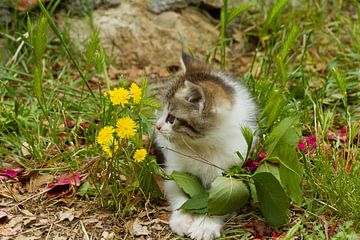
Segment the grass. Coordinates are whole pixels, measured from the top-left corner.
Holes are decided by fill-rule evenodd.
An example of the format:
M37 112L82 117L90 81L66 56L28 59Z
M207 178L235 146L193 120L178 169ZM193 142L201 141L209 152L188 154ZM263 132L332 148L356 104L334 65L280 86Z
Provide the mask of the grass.
M220 25L219 44L215 47L220 49L221 67L230 70L232 59L226 56L234 55L231 36L226 36L226 30L229 25L241 30L244 35L245 52L253 56L247 71L240 76L252 92L262 110L259 122L264 140L280 120L289 116L299 116L301 120L298 130L304 136L317 136L317 147L312 154L298 154L304 168L303 184L304 198L303 203L294 207L294 219L285 230L289 236L298 236L304 239L327 239L327 233L324 228L324 221L337 224L333 239L349 239L360 231L360 165L359 148L360 110L359 106L360 20L360 5L355 1L299 1L295 6L284 0L269 7L249 4L234 10L224 9ZM93 197L105 206L111 206L122 217L136 210L140 202L147 198L155 185L151 178L158 170L151 157L140 166L121 155L122 162L109 159L95 141L101 128L116 121L118 112L102 93L112 88L106 67L111 64L107 59L99 41L99 36L95 31L89 38L88 45L82 53L72 48L66 29L61 32L44 10L35 9L28 15L14 12L15 21L1 28L1 37L6 43L6 56L16 56L12 60L0 58L0 157L6 161L16 160L19 164L31 170L52 171L79 171L83 165L98 155L100 160L89 170L92 174ZM152 136L151 127L153 107L157 105L150 99L145 102L140 114L134 116L140 124L145 124L144 135ZM329 139L329 131L335 132L346 128L346 141ZM53 1L47 7L53 12L59 1ZM129 82L119 78L120 86L127 87ZM241 22L237 23L231 21L241 13ZM141 144L142 133L135 144ZM248 234L239 230L243 237ZM75 125L70 128L69 121ZM24 148L30 153L25 155ZM27 38L25 32L30 32Z

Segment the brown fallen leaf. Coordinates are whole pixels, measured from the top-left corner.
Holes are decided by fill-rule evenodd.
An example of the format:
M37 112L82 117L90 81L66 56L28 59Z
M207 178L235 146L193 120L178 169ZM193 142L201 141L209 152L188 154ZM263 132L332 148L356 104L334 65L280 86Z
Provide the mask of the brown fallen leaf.
M54 181L54 176L50 174L45 174L43 175L37 175L30 178L30 180L26 185L26 187L27 191L31 193L39 191L39 187L40 188Z
M10 228L2 227L0 227L0 236L14 236L18 233L16 231Z
M149 235L149 232L146 226L143 226L138 218L134 219L132 219L127 222L126 225L127 231L133 236L145 236Z
M68 209L68 210L60 212L59 212L58 216L60 221L62 221L67 220L71 222L74 218L74 210L72 209Z
M23 142L21 148L22 155L25 157L31 157L31 155L30 150L29 152L30 147L29 143L25 142Z

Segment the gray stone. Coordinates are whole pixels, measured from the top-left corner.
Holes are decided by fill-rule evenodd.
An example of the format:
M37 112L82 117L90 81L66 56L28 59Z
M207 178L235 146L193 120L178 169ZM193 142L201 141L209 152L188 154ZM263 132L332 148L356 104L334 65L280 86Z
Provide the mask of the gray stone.
M200 0L149 0L148 2L148 6L149 10L157 14L163 12L163 11L174 10L187 7L190 4L199 4L200 2Z
M103 46L108 56L124 68L131 66L136 66L139 68L144 68L149 65L154 66L166 66L178 64L179 57L182 49L182 45L179 36L182 35L187 40L190 47L196 52L200 54L204 53L214 45L218 38L218 31L215 26L209 19L194 8L189 7L182 10L181 14L173 11L164 12L158 15L152 13L147 10L146 3L140 0L133 0L130 2L122 2L117 8L105 9L98 9L93 12L93 19L94 27L99 30ZM74 17L69 19L70 35L79 48L83 47L91 32L87 19Z

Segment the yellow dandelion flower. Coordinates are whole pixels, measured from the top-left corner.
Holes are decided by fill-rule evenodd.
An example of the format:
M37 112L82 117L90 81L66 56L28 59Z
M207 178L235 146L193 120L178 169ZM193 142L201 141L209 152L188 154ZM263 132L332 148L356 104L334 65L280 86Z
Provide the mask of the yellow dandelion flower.
M117 151L119 147L118 143L116 139L115 139L109 144L105 145L101 145L103 151L110 157L114 156L113 155L113 153L117 153L115 152Z
M116 130L115 130L117 134L120 138L124 138L127 139L133 137L136 133L136 122L129 117L127 116L118 120L116 126Z
M109 92L109 96L111 101L113 104L114 105L119 105L123 106L128 103L128 99L130 98L129 91L125 89L120 87L121 88L115 88L114 90L110 90Z
M114 138L113 134L115 131L115 129L111 126L105 126L105 127L101 129L97 137L97 142L101 145L107 145L112 142Z
M134 103L139 103L141 99L142 92L140 87L135 83L132 83L130 87L130 92L133 99Z
M135 152L134 156L133 157L136 163L137 161L138 163L143 161L145 158L147 154L147 151L144 149L137 149Z

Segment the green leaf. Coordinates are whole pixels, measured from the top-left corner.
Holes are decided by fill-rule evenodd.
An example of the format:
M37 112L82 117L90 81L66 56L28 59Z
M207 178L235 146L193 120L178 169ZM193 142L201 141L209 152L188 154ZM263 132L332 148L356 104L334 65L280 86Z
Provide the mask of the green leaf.
M287 193L292 200L298 204L301 204L302 198L301 182L303 171L300 163L297 157L296 147L299 137L295 131L294 126L297 122L297 118L293 118L289 117L284 119L274 128L265 144L268 148L267 152L269 157L278 159L280 166L280 177L281 183Z
M271 26L273 26L273 22L275 21L277 17L286 6L287 5L289 0L277 0L272 6L263 25L264 30L265 29L267 29Z
M246 155L245 160L247 159L251 150L252 145L253 141L253 137L254 137L253 133L251 129L246 127L242 127L241 130L244 137L246 141L247 145L247 151Z
M279 166L275 165L275 164L264 161L262 165L259 166L256 170L254 174L260 173L262 172L266 172L270 173L280 182Z
M241 180L236 178L228 177L217 177L213 182L210 189L209 194L208 213L211 215L224 215L235 211L241 208L248 203L250 195L249 191L245 183Z
M282 94L277 90L272 90L272 92L267 99L266 104L260 118L262 119L266 119L266 128L269 129L274 123L278 118L282 111L283 107L286 103L283 98Z
M278 227L286 223L287 219L287 216L290 204L287 196L279 181L274 176L274 175L268 172L261 172L256 174L251 177L254 181L260 208L267 222L274 227Z
M232 20L237 17L242 13L252 7L256 5L254 2L250 2L245 4L244 4L241 6L233 9L228 13L227 24L231 23Z
M296 146L296 145L298 141L298 137L294 129L290 129L297 123L298 119L295 117L289 117L284 119L273 129L264 145L268 147L267 154L268 156L272 156L274 150L282 147L280 146L285 143Z
M207 211L208 202L209 194L206 192L195 196L187 200L179 209L181 209L192 212L193 213L201 214L205 214Z
M291 199L295 202L300 205L302 201L302 196L303 194L301 188L301 182L303 171L301 164L297 157L297 153L294 147L290 145L283 145L281 148L277 149L277 155L279 156L280 164L280 176L281 182L287 193Z
M35 66L34 69L34 78L32 83L33 85L33 90L40 104L42 105L44 101L43 100L43 90L42 86L43 80L42 68L39 66Z
M78 194L81 196L85 196L87 193L90 187L90 183L87 181L85 182L78 188L77 193Z
M337 68L334 67L332 70L332 72L335 77L336 82L341 91L341 93L344 98L346 98L347 95L346 90L347 86L346 88L346 81L344 76L340 72Z
M196 177L190 174L181 172L174 171L171 175L174 180L179 187L188 195L192 198L194 196L206 193L206 192L199 179Z
M143 99L143 103L145 106L149 106L149 107L157 109L160 108L160 104L154 99L152 98L145 98Z

